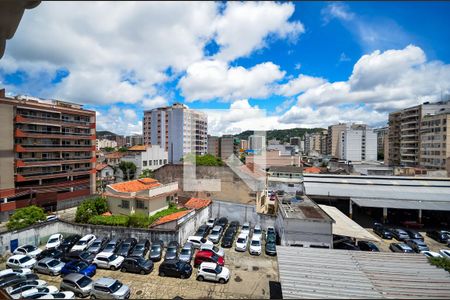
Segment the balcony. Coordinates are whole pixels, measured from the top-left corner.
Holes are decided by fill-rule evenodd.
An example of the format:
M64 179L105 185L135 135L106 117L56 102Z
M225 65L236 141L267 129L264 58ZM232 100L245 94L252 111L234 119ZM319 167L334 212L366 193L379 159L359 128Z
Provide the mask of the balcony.
M20 115L16 115L15 120L16 123L33 124L50 124L60 126L64 125L74 127L91 128L93 124L95 129L95 123L86 122L86 121L67 120L56 118L46 117L40 116L22 115L18 114Z
M21 174L16 174L16 182L20 182L36 180L42 179L57 178L72 176L77 176L82 175L93 174L97 173L95 169L85 168L83 169L79 169L73 170L70 172L66 170L62 171L55 171L50 173L48 172Z
M24 137L43 138L74 139L84 139L95 140L95 135L91 135L86 133L71 133L52 131L43 131L33 130L15 129L15 137Z
M15 152L19 153L34 152L89 152L94 151L96 150L94 145L90 146L84 145L58 145L46 144L34 145L36 144L30 145L17 145L19 144L15 145Z
M66 164L85 163L93 163L97 160L96 159L95 157L80 157L78 158L74 157L71 157L67 158L54 158L42 159L36 158L20 159L16 159L16 167L26 167L45 166Z

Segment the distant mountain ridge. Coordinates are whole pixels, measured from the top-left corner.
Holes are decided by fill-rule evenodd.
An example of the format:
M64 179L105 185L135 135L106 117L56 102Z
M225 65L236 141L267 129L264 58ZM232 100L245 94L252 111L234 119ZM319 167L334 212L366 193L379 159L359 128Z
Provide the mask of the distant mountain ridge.
M275 139L279 140L283 142L289 142L290 138L293 137L303 137L305 133L309 133L318 132L325 130L324 128L292 128L290 129L270 130L266 131L266 141L273 139ZM252 130L248 130L235 135L233 136L240 139L249 139L247 138L255 132Z
M96 131L96 134L97 138L110 137L114 137L119 135L109 131Z

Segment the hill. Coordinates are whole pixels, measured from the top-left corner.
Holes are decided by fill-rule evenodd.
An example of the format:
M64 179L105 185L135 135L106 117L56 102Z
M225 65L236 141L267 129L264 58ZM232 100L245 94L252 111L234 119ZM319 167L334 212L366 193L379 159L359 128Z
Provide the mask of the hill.
M305 133L309 133L321 131L326 129L320 128L290 128L292 129L271 130L267 131L266 134L266 140L276 139L281 141L284 142L289 142L290 138L293 137L303 137ZM250 130L245 131L233 136L235 136L240 139L248 139L249 136L253 134L254 131Z
M109 131L96 131L96 135L98 139L100 139L106 137L114 137L119 135Z

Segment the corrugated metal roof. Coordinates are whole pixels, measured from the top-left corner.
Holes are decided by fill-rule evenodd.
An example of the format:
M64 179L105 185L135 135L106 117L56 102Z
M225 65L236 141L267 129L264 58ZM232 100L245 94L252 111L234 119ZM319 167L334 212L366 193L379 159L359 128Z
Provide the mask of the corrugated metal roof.
M339 250L277 246L278 263L283 299L302 298L419 298L423 299L450 298L450 273L429 264L426 257L421 254L412 254Z
M359 206L362 207L392 208L405 209L414 209L433 210L450 211L450 201L436 201L422 200L418 201L397 199L390 199L370 198L366 198L352 197L351 200Z

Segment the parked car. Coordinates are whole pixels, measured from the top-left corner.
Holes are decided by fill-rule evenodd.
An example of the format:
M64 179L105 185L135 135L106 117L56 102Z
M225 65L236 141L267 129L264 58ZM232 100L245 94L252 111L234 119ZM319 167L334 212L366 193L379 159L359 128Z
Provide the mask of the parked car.
M153 262L151 260L147 260L145 259L141 256L137 256L135 257L131 257L125 258L121 266L121 271L123 272L138 273L142 275L148 274L153 270L154 266Z
M364 251L379 252L380 252L379 248L373 243L369 241L358 241L357 244L360 250Z
M11 273L2 277L0 280L0 288L6 288L13 285L18 283L21 282L29 280L35 280L39 279L37 275L35 273L23 275L15 273Z
M362 250L352 242L345 240L343 241L339 241L341 242L334 243L333 247L334 249L349 250L353 250L355 251Z
M217 226L221 226L223 230L225 230L225 226L226 227L228 223L228 219L226 217L222 217L218 219L216 223Z
M122 242L123 241L119 238L115 238L111 240L110 240L107 245L103 250L102 252L115 253L118 249Z
M236 233L238 230L240 225L239 221L232 221L231 223L230 221L229 228L234 228Z
M241 232L239 233L248 235L250 234L251 226L250 228L250 223L246 222L244 223L243 224L241 228Z
M48 257L58 259L62 259L62 258L64 255L64 253L60 250L56 248L52 248L50 249L44 250L39 254L36 256L36 260L38 260L38 261L46 257Z
M103 277L95 281L93 284L91 292L91 299L128 299L130 296L130 288L118 280L111 278L107 277Z
M206 262L202 262L204 263L201 263L198 269L197 280L201 281L206 280L218 282L224 284L228 282L230 277L230 272L228 268L219 265L215 263Z
M405 241L405 243L409 246L417 253L419 253L423 251L428 251L430 250L423 240L419 239L410 239Z
M414 253L413 249L407 245L403 243L391 243L389 247L390 250L394 252L409 253Z
M15 274L20 275L32 274L33 271L31 269L27 268L24 268L20 269L9 269L1 270L0 273L0 281L3 277L7 276L11 276Z
M203 262L213 262L218 264L222 266L224 265L224 258L219 256L216 254L210 251L204 250L206 251L198 251L195 256L194 262L194 266L198 266Z
M51 249L59 247L63 241L64 240L63 235L58 233L59 234L55 234L51 235L46 244L46 249Z
M31 257L34 258L42 252L42 250L35 246L31 245L26 245L19 247L14 250L13 254L18 255L26 255Z
M84 251L72 251L67 253L60 259L64 262L68 262L74 260L81 260L89 264L91 264L93 261L95 257L95 254Z
M274 227L272 226L268 226L266 229L266 238L267 240L267 236L271 235L273 234L276 238L276 232Z
M205 244L201 246L200 250L203 251L210 251L221 257L224 257L225 255L224 249L216 246L213 244Z
M126 257L130 254L134 247L137 243L137 240L134 238L126 238L120 246L117 251L117 254L121 256Z
M73 235L71 235L65 238L59 247L60 250L64 252L69 252L74 245L81 239L81 236L77 234Z
M250 242L249 249L249 253L252 255L261 255L262 251L262 249L261 240L258 238L252 238L252 240Z
M265 249L265 251L266 255L275 256L277 255L276 248L276 243L274 242L266 242Z
M62 276L72 273L78 273L89 277L93 277L96 273L96 266L93 264L89 264L83 261L79 260L74 260L69 262L62 268L61 273Z
M238 237L236 241L235 250L241 252L245 252L247 249L248 239L248 235L246 234L241 233Z
M49 293L42 297L37 299L75 299L75 295L74 292L68 291L60 291L53 293Z
M402 229L396 228L394 229L392 229L391 232L394 238L399 241L404 241L410 238L407 232Z
M446 249L442 249L438 252L442 255L441 256L445 258L450 259L450 250Z
M27 285L16 289L10 292L9 293L12 299L23 299L28 297L37 293L44 293L48 294L51 293L58 292L58 288L55 286L39 286Z
M178 250L179 246L178 242L174 241L170 241L168 245L166 251L165 258L163 259L168 260L170 260L177 259L178 255Z
M189 263L190 263L193 257L195 250L195 249L192 243L190 242L186 242L179 254L179 260Z
M447 243L450 237L447 231L441 230L433 230L435 231L430 231L426 232L426 235L431 238L441 243Z
M404 229L404 231L408 234L410 239L417 239L424 240L423 236L417 231L416 230L408 229Z
M206 224L199 226L199 227L196 232L195 235L195 236L199 236L205 238L206 238L209 233L210 229L211 228L207 225Z
M214 244L218 243L221 237L223 232L223 228L221 226L215 225L217 226L214 226L210 234L209 235L208 239L214 243Z
M234 241L236 234L236 229L232 227L229 227L225 232L224 234L221 242L221 246L225 248L231 248L234 242Z
M382 238L391 240L393 238L392 234L389 229L384 226L383 224L379 223L374 223L373 230L374 232Z
M214 218L209 218L206 223L207 226L211 229L215 226L216 222L216 219Z
M92 234L88 234L83 237L74 245L70 251L83 251L90 247L95 240L96 240L96 236Z
M260 225L255 225L252 233L252 239L257 239L261 240L262 238L262 230Z
M14 255L8 258L6 265L10 268L15 269L26 268L33 269L36 262L37 261L33 258L27 255L23 255L19 254L20 255Z
M174 277L185 279L190 277L192 273L192 266L189 264L185 262L178 260L165 260L160 264L159 269L159 276L165 277L163 276L167 276Z
M164 245L163 241L159 240L160 241L155 241L151 246L149 257L153 262L156 262L161 260L164 247Z
M61 269L63 268L65 264L59 260L52 258L43 258L42 260L38 261L34 267L34 270L40 273L55 276L60 274L61 273Z
M103 252L99 252L101 253L97 254L93 261L93 264L100 268L110 269L114 271L115 270L119 269L121 265L124 260L124 257L113 253Z
M94 254L97 254L103 251L109 241L109 239L105 237L101 238L97 238L92 244L89 248L87 248L86 252Z
M145 258L150 248L150 242L148 239L144 239L142 240L138 240L140 241L136 244L134 248L130 254L130 256L139 257L137 256Z
M84 275L76 273L71 273L67 275L66 275L61 282L60 286L60 290L63 291L71 291L75 293L76 297L80 298L88 296L90 293L92 288L93 280L90 278Z
M437 258L441 258L442 256L441 254L436 252L430 251L421 251L420 253L425 255L427 257Z
M21 287L28 286L32 286L36 287L41 286L47 286L47 282L43 280L36 279L34 280L27 280L19 282L16 283L5 288L5 290L8 294L21 288Z
M187 241L192 243L194 246L194 248L198 249L204 244L212 244L214 243L209 240L200 236L189 236L187 240Z

